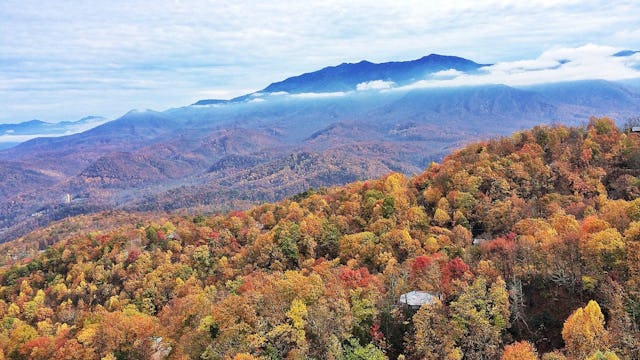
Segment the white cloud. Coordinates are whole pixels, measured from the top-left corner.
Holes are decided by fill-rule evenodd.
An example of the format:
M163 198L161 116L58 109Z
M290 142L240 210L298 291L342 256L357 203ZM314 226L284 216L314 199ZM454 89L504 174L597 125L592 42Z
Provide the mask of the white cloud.
M396 85L393 81L375 80L372 80L374 81L365 82L357 84L356 89L359 91L374 90L378 90L389 89Z
M535 59L503 62L481 68L480 74L459 74L453 77L445 79L422 80L410 85L398 88L404 90L417 88L436 87L468 86L492 84L503 84L513 86L522 86L547 83L593 79L618 80L640 78L640 72L632 67L640 58L635 55L630 57L616 57L611 55L620 50L612 47L589 44L580 47L572 48L557 48L545 52Z
M109 119L103 118L94 118L84 122L67 125L64 129L60 126L52 128L51 132L34 134L24 134L16 135L14 129L6 130L0 137L0 143L18 143L40 137L57 137L70 135L82 132L103 124L109 121Z
M433 73L430 75L434 78L442 79L449 78L453 78L464 75L464 72L459 71L455 69L447 69L449 70L444 70Z
M323 93L300 93L288 95L291 97L294 98L321 98L336 97L340 97L344 96L348 94L347 92L327 92Z
M623 58L623 61L625 65L629 67L633 67L637 68L640 67L640 52L638 52L630 56Z
M251 97L257 97L276 96L284 96L289 95L289 93L285 91L278 91L274 92L258 92L250 94Z
M271 96L279 96L288 95L289 93L285 91L278 91L276 92L272 92L268 94Z
M69 126L66 131L64 135L69 135L82 132L93 128L110 121L110 119L104 118L97 118L89 120L83 123L75 124Z

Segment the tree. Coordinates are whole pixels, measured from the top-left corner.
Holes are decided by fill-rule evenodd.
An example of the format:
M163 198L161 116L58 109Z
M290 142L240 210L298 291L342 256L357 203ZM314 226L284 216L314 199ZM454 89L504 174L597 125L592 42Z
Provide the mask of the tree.
M576 309L567 319L564 324L562 332L562 337L565 342L568 355L572 358L579 359L584 359L592 353L605 347L607 334L604 325L604 316L601 311L599 304L592 299L585 307Z
M307 314L308 316L307 308L304 302L297 298L292 301L290 310L286 314L291 321L293 329L293 336L296 343L298 349L302 349L306 348L307 344L305 336L305 329Z
M454 360L461 360L463 355L457 344L462 334L462 329L459 327L452 326L451 321L443 304L438 300L431 305L423 305L413 317L413 323L415 328L413 348L416 356L423 359L430 359L437 360L441 359Z
M443 226L447 225L450 221L451 219L446 210L440 209L442 208L437 208L435 211L433 219L436 225Z
M308 313L306 305L299 299L297 298L292 301L290 309L286 313L288 322L275 326L267 335L270 340L272 347L277 350L279 356L290 358L304 358L308 351L308 345L305 332L306 320Z
M591 266L591 270L595 272L618 270L624 266L624 251L625 245L621 234L614 228L609 228L604 230L588 235L586 241L583 241L581 250L585 263Z
M128 306L122 312L118 311L104 314L103 318L91 342L96 344L101 354L107 354L112 353L119 359L134 359L149 358L153 352L152 343L153 339L160 336L160 330L156 319L138 311L132 306Z
M429 256L425 255L417 256L411 265L410 280L414 288L425 291L432 291L439 292L442 274L441 270L442 256L439 254Z
M298 245L301 238L300 228L298 224L293 223L289 223L288 226L278 226L275 228L274 241L277 246L276 249L276 257L284 263L287 269L296 268L298 265L299 255L300 257Z
M345 262L350 259L358 259L361 264L373 267L374 259L379 251L379 239L373 232L362 232L360 233L352 234L343 236L340 241L340 257Z
M465 359L482 359L495 357L499 354L503 331L509 326L509 306L508 295L505 282L500 278L488 287L486 278L479 276L473 283L465 288L456 301L452 302L450 306L452 325L457 328L463 335L459 338L458 343L460 349L464 355Z
M19 353L26 358L31 359L40 359L44 360L53 358L56 348L53 337L39 337L31 340L26 343L20 348Z
M538 360L539 358L536 350L532 344L527 341L521 341L505 346L504 351L502 355L501 360Z
M376 347L370 343L363 347L358 341L354 339L350 339L348 344L345 348L341 357L340 356L340 360L386 360L388 359L381 350Z

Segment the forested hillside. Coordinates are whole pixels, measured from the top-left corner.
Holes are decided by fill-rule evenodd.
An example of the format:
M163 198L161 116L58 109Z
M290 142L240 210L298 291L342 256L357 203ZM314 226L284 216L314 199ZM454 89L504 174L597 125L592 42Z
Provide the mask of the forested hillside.
M469 145L410 179L398 173L334 188L312 189L284 201L260 205L247 211L191 216L113 212L67 219L2 246L0 278L0 358L15 359L471 359L640 359L640 135L619 130L611 120L593 118L587 127L538 127L506 137ZM434 300L418 309L398 305L401 295L414 290L429 292Z

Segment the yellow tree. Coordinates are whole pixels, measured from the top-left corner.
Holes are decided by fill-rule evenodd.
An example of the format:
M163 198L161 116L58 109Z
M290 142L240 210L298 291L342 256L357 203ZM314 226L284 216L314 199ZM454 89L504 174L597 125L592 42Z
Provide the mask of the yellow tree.
M457 342L458 347L464 355L464 359L474 359L497 358L500 352L502 340L502 334L509 325L508 321L510 316L508 295L505 282L500 277L489 286L485 277L477 277L472 284L464 288L456 300L451 303L450 308L451 325L459 331L462 335Z
M624 264L624 253L625 245L621 234L614 228L609 228L589 235L581 245L582 256L585 262L594 271L598 272L603 270L608 271L620 269Z
M267 335L267 337L280 356L294 359L305 358L308 351L308 345L305 331L306 321L308 314L307 308L304 302L297 298L292 301L290 309L285 313L289 321L275 326Z
M292 337L295 341L298 353L304 354L307 350L307 344L305 330L306 320L308 313L307 308L304 302L297 298L292 301L290 310L286 314L290 320L293 328Z
M565 341L567 353L570 358L583 359L606 345L606 341L607 333L604 326L604 316L601 311L600 307L596 301L591 300L584 308L579 308L572 313L567 319L564 324L562 332L563 341Z
M434 215L433 220L436 224L440 226L444 226L449 223L451 219L447 212L441 208L437 208L435 211Z
M463 355L460 349L455 344L462 335L462 331L458 328L451 325L451 319L447 317L447 313L442 303L437 299L433 304L423 305L413 317L413 322L415 327L414 342L414 347L415 355L422 359L438 359L457 360L462 359Z

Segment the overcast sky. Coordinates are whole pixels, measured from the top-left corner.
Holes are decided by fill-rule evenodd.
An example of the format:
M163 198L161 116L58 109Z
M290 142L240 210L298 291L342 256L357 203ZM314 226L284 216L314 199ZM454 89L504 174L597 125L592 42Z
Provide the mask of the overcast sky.
M551 1L547 0L461 1L286 1L127 0L85 1L0 0L0 122L18 122L36 118L47 121L75 120L87 115L99 115L115 118L132 109L165 109L189 104L204 98L228 98L262 89L272 82L327 66L366 59L375 62L415 59L433 53L462 56L480 63L507 63L491 71L498 72L515 64L526 66L543 61L551 55L574 49L591 54L609 50L640 49L640 1Z

